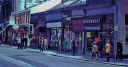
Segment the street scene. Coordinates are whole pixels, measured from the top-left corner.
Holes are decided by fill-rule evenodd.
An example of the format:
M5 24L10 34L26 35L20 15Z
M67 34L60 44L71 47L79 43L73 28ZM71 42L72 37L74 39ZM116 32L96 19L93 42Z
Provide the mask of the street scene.
M128 0L0 0L0 67L61 67L95 67L93 66L100 67L128 67Z

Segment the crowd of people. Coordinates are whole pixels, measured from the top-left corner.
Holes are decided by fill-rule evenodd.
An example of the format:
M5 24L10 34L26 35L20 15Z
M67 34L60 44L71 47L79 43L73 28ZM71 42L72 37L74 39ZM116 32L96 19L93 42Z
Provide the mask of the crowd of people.
M96 42L98 43L94 42L92 44L92 61L95 57L96 60L98 60L98 56L99 54L102 59L104 55L106 57L106 61L109 62L110 60L111 52L113 51L112 46L112 44L111 44L109 39L107 39L105 44L104 45L102 41ZM122 42L119 40L117 43L117 54L115 59L121 59L121 62L123 60L123 56L122 52L123 52ZM100 46L99 47L99 45L100 45Z
M92 51L92 60L96 59L94 60L98 61L98 57L102 58L105 57L106 57L106 61L109 62L110 60L111 53L113 50L112 45L109 39L108 40L107 38L105 43L103 42L99 39L99 41L97 42L93 41L91 44L92 48L91 47ZM14 41L17 46L17 49L26 49L30 47L33 43L35 41L35 37L31 37L25 36L22 37L17 35L17 36L14 37ZM46 37L42 37L37 41L39 41L38 46L38 47L40 50L40 52L43 52L43 50L47 50L49 45L48 46L48 41ZM122 52L123 54L123 49L121 40L119 39L117 43L117 54L115 59L120 59L122 62L123 58L123 56ZM74 56L77 52L78 46L77 40L75 37L71 42L72 55ZM68 42L65 38L61 46L59 46L59 49L61 52L62 48L65 52L67 47ZM1 39L0 42L1 44ZM60 42L59 44L61 44Z
M47 38L43 37L39 38L41 39L37 41L39 41L38 44L36 44L35 37L22 36L22 37L17 35L16 37L15 35L13 42L14 40L14 42L17 47L17 49L25 49L29 48L34 45L38 46L36 47L40 49L40 52L43 52L43 50L47 50L48 48L48 43Z
M98 61L98 57L102 58L105 57L106 57L106 62L109 62L110 61L110 57L112 53L113 50L112 45L109 39L106 39L106 42L104 43L99 39L98 43L97 41L96 43L95 41L91 43L92 49L91 47L92 51L92 60L94 60L94 57L96 61ZM122 62L123 58L123 56L122 52L123 54L123 49L121 40L119 39L117 43L117 52L115 60L116 59L120 59ZM76 54L78 47L77 39L75 38L71 41L72 43L71 42L72 46L72 55L74 56ZM66 47L67 41L65 41L67 40L63 41L63 48L65 52L67 45Z

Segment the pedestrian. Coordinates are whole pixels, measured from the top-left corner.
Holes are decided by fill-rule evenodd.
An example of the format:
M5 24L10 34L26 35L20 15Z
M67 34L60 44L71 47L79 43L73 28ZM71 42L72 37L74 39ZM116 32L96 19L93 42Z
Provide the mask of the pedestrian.
M59 43L58 41L59 46L58 50L61 52L62 47L61 42L61 38L59 38Z
M8 41L9 46L12 46L11 42L12 42L11 36L10 38L9 36Z
M28 36L27 39L27 48L30 48L30 40Z
M122 52L123 52L122 42L119 40L117 43L117 51L116 60L118 58L122 61L123 60L123 56Z
M17 39L17 49L21 49L21 38L19 36L15 39Z
M110 61L110 57L111 49L111 45L109 40L107 40L105 46L105 50L107 61L108 63Z
M98 42L99 48L98 46L98 51L100 55L101 58L103 58L104 46L103 42L101 40Z
M94 41L92 44L92 61L94 58L94 56L97 61L98 59L98 47Z
M20 48L23 49L24 47L24 37L21 37L21 44Z
M66 39L64 39L63 44L63 50L66 51L68 42L67 43Z
M42 36L42 39L40 41L40 52L43 52L44 44L44 38Z
M47 50L48 48L48 41L46 37L44 40L44 49Z
M27 39L28 41L27 36L25 36L24 39L24 47L26 50L27 46Z
M76 51L77 45L76 39L72 40L72 51L74 57Z
M55 37L55 45L57 49L58 47L58 39L56 35Z

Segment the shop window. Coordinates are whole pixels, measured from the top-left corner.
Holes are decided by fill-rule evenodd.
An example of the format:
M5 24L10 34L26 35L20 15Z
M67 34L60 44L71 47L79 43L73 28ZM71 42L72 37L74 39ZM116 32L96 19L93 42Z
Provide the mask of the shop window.
M125 15L125 25L128 25L128 15Z

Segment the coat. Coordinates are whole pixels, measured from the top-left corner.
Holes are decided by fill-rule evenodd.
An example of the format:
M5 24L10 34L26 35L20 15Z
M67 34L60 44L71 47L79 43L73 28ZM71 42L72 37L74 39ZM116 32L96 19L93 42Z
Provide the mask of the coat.
M105 53L110 53L111 51L111 47L110 43L106 43L105 48Z
M92 44L92 53L94 53L98 52L98 47L95 43L93 46Z

